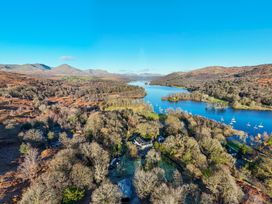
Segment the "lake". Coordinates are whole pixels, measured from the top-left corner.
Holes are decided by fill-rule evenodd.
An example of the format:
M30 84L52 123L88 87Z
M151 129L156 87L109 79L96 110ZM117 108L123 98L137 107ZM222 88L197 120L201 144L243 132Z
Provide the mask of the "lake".
M165 113L165 110L169 108L178 109L189 112L195 115L199 115L229 125L234 118L236 122L232 124L233 128L235 129L244 131L250 135L256 135L263 132L272 133L272 111L264 111L242 110L235 110L230 107L223 110L210 110L206 109L207 104L202 102L184 101L176 102L175 103L161 100L162 97L171 94L179 92L188 92L186 89L174 87L161 86L153 85L149 85L144 82L136 81L128 84L144 87L147 94L144 100L148 103L152 105L156 113Z

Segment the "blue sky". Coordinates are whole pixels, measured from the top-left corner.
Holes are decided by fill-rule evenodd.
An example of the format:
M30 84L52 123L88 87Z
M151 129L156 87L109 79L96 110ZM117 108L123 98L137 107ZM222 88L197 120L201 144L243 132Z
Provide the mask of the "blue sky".
M272 0L160 0L16 0L1 0L0 5L0 63L42 63L52 66L67 63L83 69L92 68L100 68L115 72L145 72L168 73L174 71L190 70L196 68L212 65L234 66L272 63Z

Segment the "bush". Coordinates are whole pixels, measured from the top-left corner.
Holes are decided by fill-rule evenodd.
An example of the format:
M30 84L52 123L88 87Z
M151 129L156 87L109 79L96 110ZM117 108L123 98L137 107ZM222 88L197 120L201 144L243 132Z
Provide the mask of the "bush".
M31 147L31 145L27 143L26 145L26 143L22 143L20 146L20 149L19 150L21 154L26 154L29 150Z
M73 203L80 200L84 197L85 193L85 190L77 188L78 187L69 187L65 189L63 195L63 202L64 204L68 204Z
M40 130L36 129L31 129L25 132L21 132L19 135L19 136L23 141L28 142L32 145L36 146L39 145L44 144L45 140L45 139L42 132Z
M55 137L54 132L50 131L49 133L48 131L47 138L49 140L53 140Z
M86 142L86 137L85 137L81 135L75 135L71 138L68 138L68 135L64 132L60 134L60 139L59 137L60 142L64 147L69 148L73 148L78 147L79 144Z
M40 161L39 154L37 150L38 149L30 148L27 152L25 156L24 160L22 164L21 163L19 167L20 177L24 180L29 180L32 182L34 181L34 177L35 179L40 168Z

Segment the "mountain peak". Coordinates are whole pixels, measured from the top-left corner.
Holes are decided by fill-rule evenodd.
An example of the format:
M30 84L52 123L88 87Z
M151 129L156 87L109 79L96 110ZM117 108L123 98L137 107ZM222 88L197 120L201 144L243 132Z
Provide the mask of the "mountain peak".
M61 75L84 75L84 72L79 69L76 68L71 66L72 65L67 64L63 64L61 65L60 65L52 69L50 73L52 74Z

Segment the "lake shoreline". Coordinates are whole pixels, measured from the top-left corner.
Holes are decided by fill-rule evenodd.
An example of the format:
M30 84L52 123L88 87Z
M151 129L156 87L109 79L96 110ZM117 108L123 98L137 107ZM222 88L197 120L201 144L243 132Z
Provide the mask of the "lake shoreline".
M241 110L258 111L272 111L272 106L271 108L261 107L260 106L258 107L241 106L234 106L228 105L228 107L233 109L236 110ZM206 100L198 100L190 99L186 99L172 100L167 98L169 97L162 97L163 102L164 101L167 101L171 103L176 103L182 101L186 101L203 102L208 104L212 104L213 102ZM229 102L225 101L223 101L227 103ZM218 100L220 100L219 98Z
M272 107L255 106L252 107L244 105L230 105L230 102L228 101L216 98L217 99L229 103L229 107L235 110L244 110L261 111L272 111ZM166 85L168 84L163 85L149 82L151 83L148 84L152 86L171 87L176 88L185 89L191 93L192 93L192 89L191 91L190 88L188 88L176 85ZM200 102L204 102L209 103L208 101L194 100L190 100L193 101ZM167 100L170 102L177 102L179 101L175 101ZM215 98L213 96L206 94L210 97L211 97ZM178 100L181 101L186 101L184 100Z
M144 100L153 107L154 111L159 114L161 113L165 113L167 109L180 109L184 111L192 114L201 116L229 125L233 126L235 129L243 131L250 135L255 136L259 133L265 133L263 132L271 133L272 129L269 118L272 118L272 111L268 110L260 109L256 110L252 108L253 109L239 108L233 108L229 106L223 110L215 109L207 109L207 102L200 102L187 100L187 101L170 102L161 100L165 96L178 93L188 93L188 90L183 88L178 87L157 85L146 84L146 81L135 81L128 84L132 85L144 87L147 94ZM237 122L231 123L232 119L236 119Z

